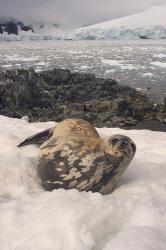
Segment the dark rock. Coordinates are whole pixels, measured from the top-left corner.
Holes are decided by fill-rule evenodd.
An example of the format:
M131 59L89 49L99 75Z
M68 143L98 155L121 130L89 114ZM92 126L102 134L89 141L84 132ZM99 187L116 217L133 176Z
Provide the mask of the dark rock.
M4 30L5 31L9 34L13 34L18 35L18 29L17 24L12 21L10 21L6 23Z
M164 99L163 108L163 112L166 112L166 96Z
M138 122L157 120L163 123L166 121L166 100L161 104L155 106L146 96L145 94L139 92L134 89L127 86L119 86L116 81L111 79L100 79L91 74L86 74L72 73L68 70L62 69L56 69L39 73L34 73L36 72L32 69L27 70L22 69L18 70L12 70L0 71L0 114L19 118L27 115L31 121L42 121L53 120L59 122L65 118L74 117L85 119L89 121L98 127L108 126L115 127L129 127L136 126Z
M3 34L2 24L0 24L0 33Z

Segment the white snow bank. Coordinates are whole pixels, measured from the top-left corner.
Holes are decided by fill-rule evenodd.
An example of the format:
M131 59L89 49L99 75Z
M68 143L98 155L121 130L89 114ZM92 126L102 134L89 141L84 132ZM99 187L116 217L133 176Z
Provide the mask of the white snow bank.
M157 132L153 132L146 130L139 131L133 130L128 131L117 129L113 129L105 128L99 129L101 136L107 136L116 133L121 133L129 136L137 143L137 154L123 177L119 186L111 195L103 196L98 193L84 192L81 193L76 190L55 190L52 192L46 192L40 187L38 178L36 176L36 159L39 149L35 146L28 146L21 149L15 146L28 136L41 130L50 127L55 123L36 123L30 124L23 120L13 119L1 116L0 117L0 226L0 249L5 250L95 250L166 250L166 244L166 148L166 133Z

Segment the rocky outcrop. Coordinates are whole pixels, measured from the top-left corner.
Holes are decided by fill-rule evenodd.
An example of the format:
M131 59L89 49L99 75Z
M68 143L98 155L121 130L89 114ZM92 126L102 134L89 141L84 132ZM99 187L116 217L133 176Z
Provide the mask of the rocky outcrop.
M150 121L154 120L164 124L166 117L166 101L162 104L156 106L147 98L145 94L127 86L118 85L116 81L111 79L100 79L91 74L86 74L72 73L68 70L64 69L56 69L39 73L35 73L33 69L26 70L22 70L0 71L0 114L20 118L23 116L29 116L30 121L44 121L53 120L58 122L65 118L77 117L85 119L91 122L98 127L104 126L111 127L131 127L136 126L139 122Z
M30 31L34 32L32 27L30 25L26 25L22 22L18 21L11 20L7 21L4 21L0 23L0 32L1 34L6 33L9 35L11 34L18 35L18 31L20 30L27 31L31 30Z

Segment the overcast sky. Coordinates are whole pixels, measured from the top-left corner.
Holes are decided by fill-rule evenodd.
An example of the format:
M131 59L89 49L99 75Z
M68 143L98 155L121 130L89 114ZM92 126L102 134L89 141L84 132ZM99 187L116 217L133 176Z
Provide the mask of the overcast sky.
M166 4L166 0L0 0L0 16L17 18L25 20L46 21L57 22L62 24L66 27L76 27L90 24L112 19L130 14L139 12L148 8L152 5L157 4Z

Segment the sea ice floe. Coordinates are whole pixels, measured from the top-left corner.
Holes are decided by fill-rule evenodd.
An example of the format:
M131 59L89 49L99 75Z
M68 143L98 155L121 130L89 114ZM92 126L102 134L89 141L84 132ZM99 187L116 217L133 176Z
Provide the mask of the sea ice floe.
M153 73L148 72L143 74L142 73L142 77L152 78L154 75Z
M123 70L134 70L138 69L138 65L137 67L131 64L121 60L119 62L118 60L114 60L102 59L102 63L104 64L108 64L108 65L121 68Z
M154 61L156 62L151 62L150 64L156 67L162 68L166 68L166 62Z
M166 58L166 54L161 53L159 54L154 54L153 56L157 58Z
M105 64L111 65L112 66L116 66L120 67L121 65L121 61L115 60L102 59L102 63Z
M16 54L12 55L6 55L5 58L6 61L19 61L26 62L39 60L39 57L36 56L32 57L28 57L20 56Z
M85 65L83 65L81 66L80 67L81 70L86 70L92 67Z

